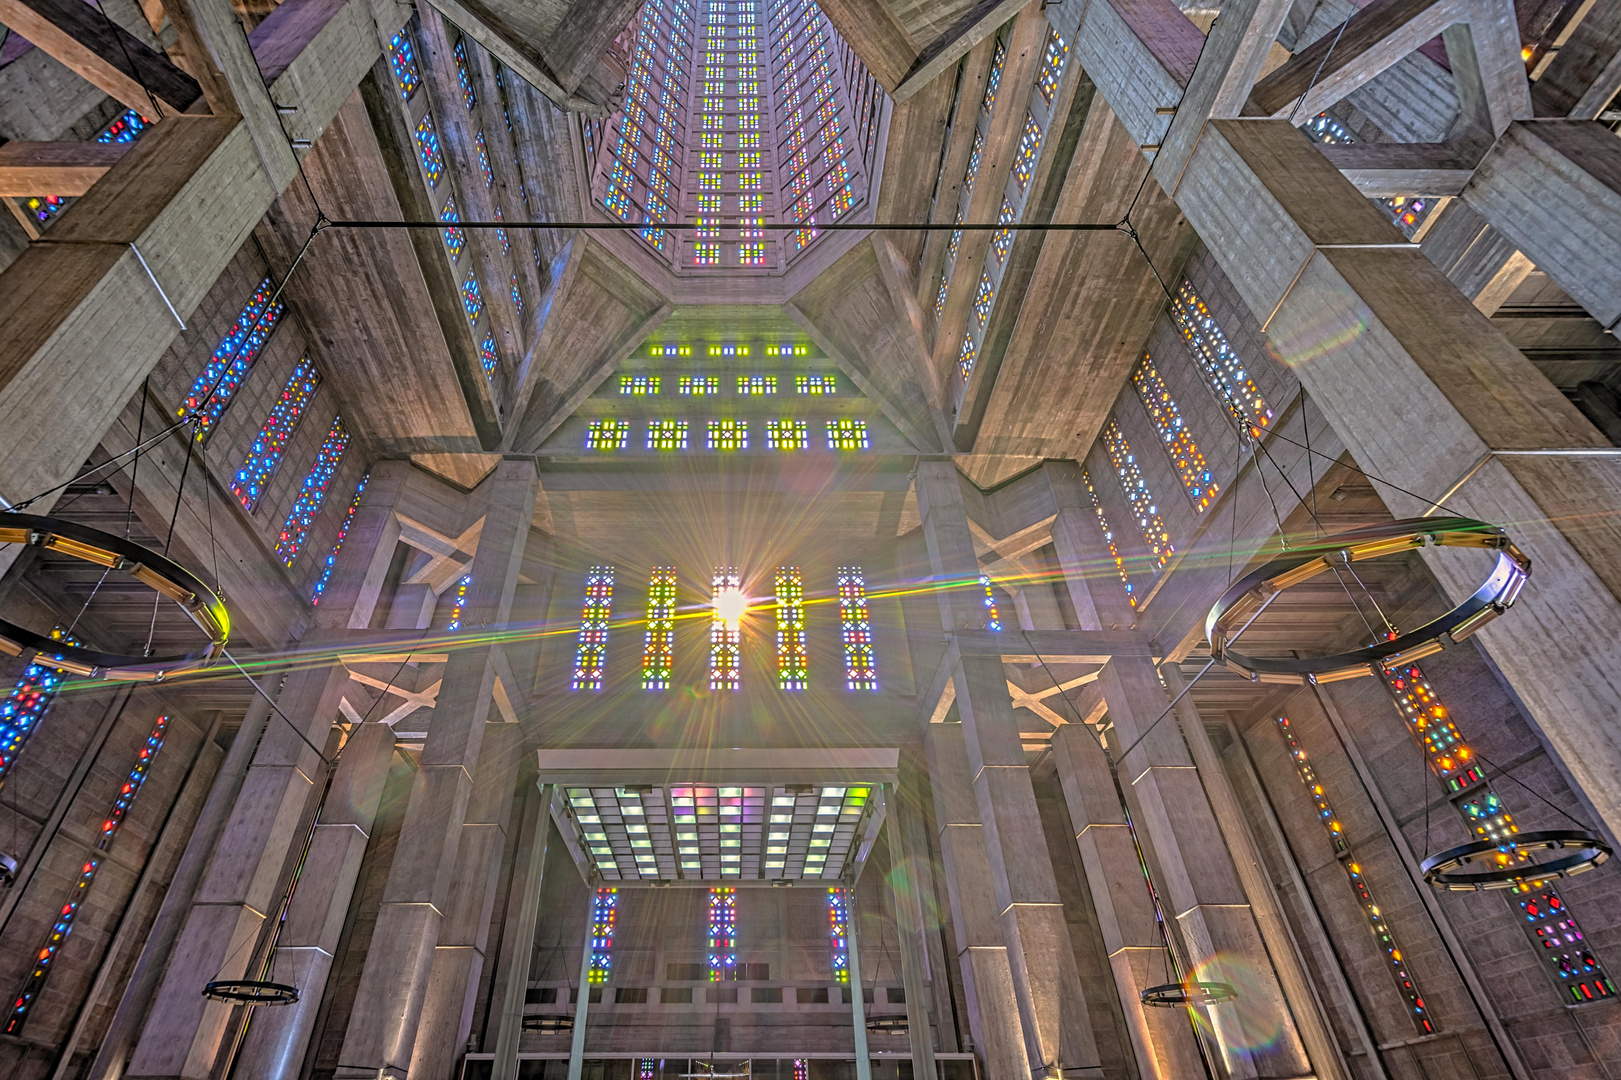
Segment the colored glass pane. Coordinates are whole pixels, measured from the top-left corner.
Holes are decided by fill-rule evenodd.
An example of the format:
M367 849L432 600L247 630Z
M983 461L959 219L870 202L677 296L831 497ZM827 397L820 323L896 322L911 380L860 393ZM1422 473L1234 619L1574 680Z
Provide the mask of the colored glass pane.
M471 323L476 324L478 317L483 312L484 303L478 279L475 273L470 270L461 287L461 296L465 311Z
M1042 98L1050 106L1062 77L1067 59L1068 49L1067 42L1054 30L1050 29L1044 54L1036 80L1037 88Z
M769 449L784 451L792 451L808 449L808 424L804 421L785 418L767 420L767 445Z
M235 325L222 341L189 391L177 415L197 417L197 437L200 441L213 427L235 396L286 308L280 300L271 301L271 282L267 276L258 286L239 315Z
M1043 130L1032 115L1027 115L1026 123L1021 135L1012 168L1012 175L1021 194L1026 191L1042 144Z
M464 575L458 580L452 600L451 616L446 628L448 633L460 630L471 583L471 573Z
M1134 608L1137 606L1137 596L1125 566L1124 560L1115 541L1112 529L1108 521L1094 486L1087 471L1083 470L1082 477L1089 496L1092 507L1126 593L1129 604Z
M747 376L739 375L737 379L737 392L742 395L757 396L775 394L777 387L777 376Z
M494 186L494 179L493 172L483 132L479 129L475 134L475 142L478 160L487 188Z
M446 227L442 231L446 245L452 256L454 261L458 261L465 245L465 235L462 229L454 227ZM460 218L453 197L446 202L439 219L446 222L459 222Z
M835 450L866 450L869 445L866 424L864 420L844 418L826 421L826 429L828 448Z
M634 375L632 376L621 376L619 382L619 392L623 395L644 396L660 394L661 377L656 375Z
M421 79L411 42L404 32L394 35L391 43L390 56L391 67L402 98L409 99L421 84Z
M707 421L708 449L723 451L747 449L748 443L748 428L746 422L732 419L720 419Z
M298 363L277 399L230 487L245 510L253 511L284 456L289 442L321 382L321 377L312 360L306 357Z
M624 449L628 442L629 422L621 420L609 418L591 421L588 427L586 442L586 449L605 451Z
M673 668L673 639L676 598L676 575L673 567L654 567L650 580L647 603L647 625L642 674L643 689L663 690L669 687Z
M981 110L987 119L993 115L1001 76L1006 57L1006 47L1003 41L998 39L995 44L992 61L981 106Z
M1204 457L1186 424L1174 399L1149 355L1145 354L1133 372L1132 382L1187 494L1196 514L1210 506L1218 489Z
M647 432L647 450L685 450L687 446L687 420L649 420Z
M420 162L428 177L431 186L436 188L444 171L444 160L438 135L431 113L425 112L414 130Z
M65 672L50 665L50 656L39 653L29 665L0 709L0 784L8 777L17 757L45 714L61 686ZM52 634L52 638L71 644L81 644L58 627Z
M320 511L331 481L342 461L350 437L339 415L334 421L318 452L316 459L305 479L278 536L276 551L285 566L291 566L301 551L316 517Z
M870 622L863 573L859 567L839 567L837 573L842 644L845 658L847 689L877 691L878 685L876 673L873 634Z
M678 376L678 392L683 395L696 396L713 396L719 394L720 390L719 376ZM710 355L716 355L712 350Z
M713 982L734 979L737 973L737 895L735 889L728 887L715 887L710 890L708 934L709 946L709 979Z
M335 565L336 559L342 547L360 504L369 478L369 472L360 481L356 493L347 510L336 537L333 548L324 562L320 575L313 589L311 602L312 606L317 606L325 592Z
M575 669L572 684L572 690L602 690L611 615L614 568L610 566L594 566L589 571L586 579L581 628L578 635Z
M151 122L134 110L127 110L98 134L96 141L102 143L128 143L136 141L150 128Z
M611 959L617 912L617 889L599 886L594 895L592 910L592 945L587 980L589 984L601 984L607 981L610 971Z
M457 75L466 108L470 111L475 108L477 99L474 88L466 39L462 38L457 40L453 52Z
M1190 282L1184 280L1175 297L1171 309L1173 318L1190 348L1208 385L1221 401L1241 432L1257 439L1270 422L1274 414L1220 328Z
M711 690L723 689L736 690L740 688L741 676L740 652L741 642L741 612L731 610L730 605L741 604L741 580L735 567L716 568L712 581L712 605L710 635L710 669L709 686Z
M482 369L488 378L492 379L499 363L499 356L492 334L487 332L480 346L480 356Z
M1137 524L1148 546L1155 567L1164 567L1175 550L1169 539L1169 532L1158 510L1138 462L1117 422L1112 417L1104 428L1104 445L1119 482L1132 508Z
M828 889L828 907L830 940L832 956L832 973L835 981L841 984L849 984L848 935L850 922L848 896L844 888L835 886ZM800 1080L802 1062L796 1061L796 1080Z
M808 675L808 660L804 611L804 590L801 570L796 567L778 567L775 579L775 590L779 687L784 690L803 690L806 686Z
M986 619L986 629L999 632L1002 628L994 589L991 579L988 575L981 575L979 581L984 593L984 605L987 610Z

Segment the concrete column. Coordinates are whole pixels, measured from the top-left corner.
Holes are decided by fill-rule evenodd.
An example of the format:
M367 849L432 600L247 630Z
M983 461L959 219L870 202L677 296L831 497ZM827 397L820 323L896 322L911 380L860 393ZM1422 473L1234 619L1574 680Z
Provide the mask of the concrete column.
M341 665L303 669L289 675L267 726L179 936L125 1076L201 1079L210 1075L233 1007L203 999L202 986L210 980L245 978L263 922L278 902L293 843L302 839L301 827L324 779L324 764L309 744L324 744L349 677ZM393 506L411 469L405 462L380 464L372 470L366 497L357 511L310 636L312 646L340 642L353 611L363 598L375 548L392 541Z
M484 514L485 523L471 569L472 578L462 631L471 644L452 650L408 805L335 1076L341 1078L405 1077L409 1072L437 945L460 867L458 857L480 760L495 678L489 646L479 641L507 623L538 489L534 462L509 460L500 464L472 497L471 515Z
M1165 914L1176 921L1194 979L1228 983L1238 990L1238 1000L1203 1010L1232 1077L1301 1077L1312 1070L1255 920L1195 768L1173 719L1155 724L1169 704L1151 661L1143 658L1115 658L1103 670L1098 681L1123 752L1119 759L1121 782L1131 787L1139 813L1134 815L1138 829L1150 840L1159 871Z
M448 1080L468 1043L476 1001L488 947L489 931L503 862L523 740L517 725L498 723L488 725L457 850L454 875L432 963L409 1073L415 1080Z
M1088 885L1098 917L1139 1072L1147 1080L1179 1080L1201 1076L1204 1067L1185 1011L1143 1007L1140 991L1171 980L1151 898L1105 754L1090 731L1070 723L1053 732L1052 749Z
M543 783L527 797L514 875L508 895L519 898L514 912L510 899L506 932L503 937L500 965L503 983L499 1001L492 1080L517 1080L523 1014L539 912L551 826L549 811L552 789ZM492 1011L495 1007L495 997L492 993Z
M858 926L860 921L855 888L846 888L847 914L846 941L847 964L851 993L852 1021L856 1080L871 1080L871 1061L867 1038L866 1026L865 993L860 963ZM572 1075L568 1080L579 1080Z
M1101 1076L1098 1056L1059 895L1000 659L994 656L960 659L952 676L963 727L972 782L984 833L996 908L1007 948L1032 1071L1039 1076ZM984 629L986 616L978 566L955 466L951 461L929 461L918 466L917 492L945 629Z
M1176 663L1165 663L1160 669L1165 686L1172 697L1182 696L1173 709L1240 882L1311 1061L1322 1080L1350 1080L1350 1072L1315 989L1316 983L1306 967L1261 858L1261 854L1191 696L1183 694L1188 685Z
M578 972L576 1000L566 1080L581 1080L591 985L589 981L594 934L595 890L587 889L587 915L585 920L584 939Z
M990 867L978 807L968 781L968 759L962 724L930 724L926 735L931 789L935 800L937 826L965 996L969 1031L987 1080L1022 1080L1030 1075L1022 1024L1013 988L1011 968L997 922Z
M906 805L897 785L891 788L888 841L890 864L888 879L896 914L898 944L906 1002L909 1041L915 1080L932 1080L936 1075L933 1043L925 985L925 953L922 941L922 906L920 890L925 864L918 858L910 843L909 829L904 819L913 816L912 808Z
M343 748L279 936L270 980L300 987L300 1000L292 1006L256 1009L236 1062L238 1075L274 1080L294 1080L302 1071L306 1048L320 1009L335 950L338 945L393 754L394 732L378 722L357 725Z

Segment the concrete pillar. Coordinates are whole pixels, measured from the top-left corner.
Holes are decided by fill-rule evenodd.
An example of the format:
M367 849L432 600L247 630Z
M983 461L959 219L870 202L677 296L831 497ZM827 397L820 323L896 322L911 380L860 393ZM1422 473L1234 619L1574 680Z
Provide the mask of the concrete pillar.
M926 735L931 789L934 795L938 835L957 946L970 1034L987 1080L1022 1080L1030 1074L1021 1019L1013 989L1011 968L997 922L990 867L978 807L969 784L968 759L962 724L930 724Z
M904 802L898 786L890 788L888 841L890 865L888 879L896 914L898 944L906 1002L909 1041L914 1080L933 1080L936 1074L933 1042L925 986L925 952L922 940L922 904L920 890L925 862L919 859L911 845L906 819L913 816L914 810Z
M856 1080L871 1080L871 1060L868 1045L866 1027L865 991L860 963L859 942L859 913L856 907L856 890L849 887L846 891L847 915L846 940L847 967L850 981L855 1073ZM571 1075L570 1080L579 1080Z
M1350 1080L1350 1072L1315 989L1316 983L1305 965L1262 860L1261 854L1196 707L1179 666L1168 662L1160 668L1165 688L1173 698L1181 697L1173 709L1240 882L1311 1061L1322 1080Z
M1166 915L1176 920L1192 978L1231 984L1238 992L1237 1000L1202 1010L1220 1047L1228 1073L1234 1077L1301 1077L1312 1070L1255 919L1197 773L1173 719L1155 724L1169 704L1151 661L1144 658L1115 658L1103 670L1098 681L1123 752L1119 758L1121 784L1129 786L1138 810L1133 819L1151 844Z
M1078 972L1000 657L960 659L952 676L962 722L972 783L984 832L995 903L1006 944L1032 1072L1039 1076L1102 1075ZM916 487L945 629L984 629L986 617L978 566L955 466L951 461L929 461L919 465Z
M1185 1011L1143 1007L1140 991L1172 980L1144 874L1105 754L1092 733L1079 725L1067 724L1055 731L1052 740L1053 755L1117 989L1138 1068L1144 1080L1179 1080L1201 1076L1204 1067Z
M552 788L541 783L526 799L515 868L509 896L518 898L514 911L510 899L499 969L502 979L496 1027L492 1080L517 1080L522 1023L551 829L549 810ZM496 995L492 993L492 1013L497 1008Z
M168 965L125 1076L201 1080L211 1074L233 1007L203 999L202 986L212 979L245 979L266 915L277 906L293 843L302 839L301 827L324 779L324 764L309 744L324 744L349 677L341 665L303 669L290 674L278 699L279 716L271 717L168 961ZM375 549L392 541L393 506L410 471L408 463L383 463L372 469L366 497L356 513L310 636L312 646L339 642L357 604L363 600Z
M448 1080L468 1043L476 1000L487 952L490 927L508 835L508 824L514 799L522 739L517 725L498 723L488 725L457 850L454 875L433 958L409 1073L418 1080Z
M587 913L585 921L584 936L577 982L577 992L566 1080L581 1080L591 986L589 979L594 935L595 891L587 889Z
M358 724L343 748L278 939L270 980L300 987L300 1000L292 1006L256 1009L237 1059L237 1074L270 1080L295 1080L302 1072L306 1048L318 1016L333 959L340 938L393 754L393 731L378 722Z
M472 496L471 516L484 515L485 523L471 569L472 579L461 631L470 643L452 651L408 805L335 1076L341 1078L405 1077L410 1069L434 958L460 866L458 858L480 762L495 677L490 645L480 640L507 623L538 489L538 478L533 461L504 460Z

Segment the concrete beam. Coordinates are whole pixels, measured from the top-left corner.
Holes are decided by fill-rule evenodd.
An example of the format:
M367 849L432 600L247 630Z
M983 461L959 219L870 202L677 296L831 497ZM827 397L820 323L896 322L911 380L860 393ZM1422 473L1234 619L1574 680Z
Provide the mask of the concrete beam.
M980 0L946 31L921 49L900 84L890 94L897 104L908 100L924 86L931 82L1028 5L1029 0Z
M183 113L203 95L199 83L174 65L167 57L151 48L81 0L0 0L0 21L124 105L155 121L154 112Z
M1146 637L1129 631L1079 630L1050 630L992 631L980 629L958 629L951 632L960 657L997 657L1008 663L1062 662L1067 663L1101 664L1116 656L1149 657L1157 652Z
M1379 143L1319 146L1320 151L1367 197L1408 196L1455 196L1461 194L1472 178L1476 167L1487 152L1487 144L1481 139L1466 139L1433 144Z
M0 147L0 196L30 196L48 193L63 196L81 196L116 163L132 145L127 143L69 142L36 142L12 141Z
M513 3L507 0L430 0L431 5L520 77L564 109L595 116L606 116L611 110L611 103L601 87L592 85L582 95L564 84L567 76L558 73L568 55L541 46L560 25L544 18L548 6ZM588 30L576 35L582 42L592 36ZM580 56L576 63L584 64L589 58ZM602 5L612 10L615 4Z
M1598 3L1587 12L1532 88L1532 96L1537 116L1594 120L1621 91L1621 5Z
M851 47L867 69L890 94L895 95L918 60L920 49L885 0L820 0L818 5L840 35Z

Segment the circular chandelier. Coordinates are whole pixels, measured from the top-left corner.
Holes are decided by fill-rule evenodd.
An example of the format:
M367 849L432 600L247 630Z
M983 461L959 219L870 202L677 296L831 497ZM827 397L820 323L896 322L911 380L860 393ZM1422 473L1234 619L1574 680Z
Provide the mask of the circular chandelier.
M1537 882L1579 874L1602 864L1612 853L1609 845L1591 833L1580 831L1540 831L1516 835L1504 841L1488 839L1471 842L1445 850L1425 860L1420 867L1426 881L1438 889L1463 892L1507 889L1528 882ZM1569 852L1544 862L1536 862L1531 857L1534 853L1547 851Z
M203 991L204 996L212 1000L236 1004L265 1005L288 1005L298 1003L300 996L299 988L291 985L267 981L241 980L217 980L207 983Z
M1150 987L1140 991L1140 1001L1146 1006L1163 1008L1198 1007L1220 1004L1237 1000L1236 990L1229 984L1221 982L1203 982L1191 981L1184 983L1170 983Z
M1406 519L1347 531L1323 538L1273 559L1235 582L1221 595L1207 617L1206 630L1212 658L1252 681L1264 683L1315 684L1373 675L1377 666L1390 667L1429 656L1477 631L1509 608L1530 576L1530 561L1497 526L1463 517ZM1229 646L1279 593L1331 569L1427 546L1481 548L1496 552L1495 567L1470 597L1440 617L1409 632L1353 650L1324 656L1263 658L1238 653Z
M0 543L19 543L48 550L128 575L176 603L209 639L205 645L188 653L162 656L105 653L42 635L0 618L0 652L12 656L44 657L43 663L80 676L115 681L161 681L169 675L209 664L223 654L229 631L229 615L221 599L195 575L166 557L120 536L54 517L9 513L0 515Z

